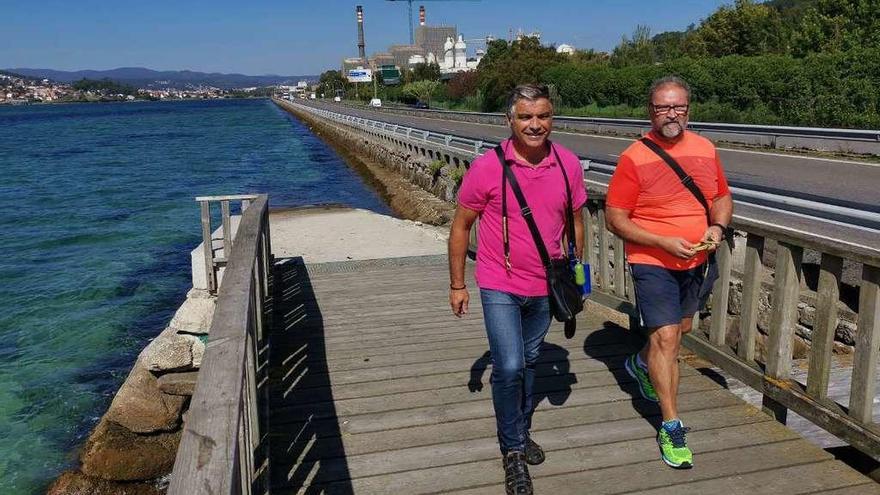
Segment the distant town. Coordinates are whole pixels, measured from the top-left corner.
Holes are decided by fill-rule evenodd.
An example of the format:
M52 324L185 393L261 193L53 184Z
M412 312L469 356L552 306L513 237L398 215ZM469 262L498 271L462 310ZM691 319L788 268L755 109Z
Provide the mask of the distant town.
M164 100L207 99L253 97L268 96L279 90L292 92L295 87L301 95L309 85L309 81L302 81L296 86L283 86L249 87L226 89L209 86L188 84L183 88L164 87L160 89L148 88L137 88L129 85L113 82L108 79L98 80L83 79L70 84L58 82L44 78L33 78L7 72L0 72L0 104L64 103L69 102L103 102L149 100L153 101Z

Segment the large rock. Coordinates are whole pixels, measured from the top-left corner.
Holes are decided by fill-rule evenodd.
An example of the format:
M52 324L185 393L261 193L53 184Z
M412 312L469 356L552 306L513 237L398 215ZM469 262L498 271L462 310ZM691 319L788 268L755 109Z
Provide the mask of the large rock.
M198 374L197 370L188 372L164 374L158 378L158 386L163 393L174 395L192 396L197 382Z
M178 331L196 334L206 334L209 332L216 304L214 299L207 291L195 289L189 291L185 301L179 308L168 325Z
M151 480L167 474L171 471L180 439L180 429L174 432L149 435L138 435L116 424L105 417L99 423L88 439L81 456L82 472L88 476L117 481Z
M48 488L47 495L162 495L164 492L151 483L125 483L110 481L89 477L81 473L73 471L66 471Z
M193 345L201 341L196 335L180 334L172 327L168 327L143 350L139 359L149 371L162 372L191 369L197 367L193 363Z
M149 433L159 431L169 431L177 428L182 409L187 397L164 394L159 388L157 378L138 360L113 400L105 416L108 420L124 427L133 432L142 433Z

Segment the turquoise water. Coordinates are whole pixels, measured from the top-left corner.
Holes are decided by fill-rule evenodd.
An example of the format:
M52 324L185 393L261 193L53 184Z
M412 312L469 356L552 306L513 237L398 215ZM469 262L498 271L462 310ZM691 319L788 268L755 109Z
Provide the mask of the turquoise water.
M193 198L198 195L268 192L271 207L340 203L390 214L377 194L306 128L267 100L224 100L216 101L0 107L0 202L5 210L0 217L0 483L0 495L41 493L56 474L76 462L75 450L104 411L140 349L164 327L190 286L189 253L200 241L199 210Z

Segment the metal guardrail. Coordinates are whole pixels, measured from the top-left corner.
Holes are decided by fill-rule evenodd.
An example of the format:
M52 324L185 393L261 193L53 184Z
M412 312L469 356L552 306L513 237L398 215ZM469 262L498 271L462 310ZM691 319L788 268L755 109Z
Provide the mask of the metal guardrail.
M740 187L732 184L731 189L738 202L777 209L783 211L790 211L808 214L821 218L848 223L857 226L880 229L880 207L875 212L826 202L777 194ZM472 153L476 156L496 146L498 142L477 140L455 135L437 133L421 129L340 113L296 102L285 102L329 120L355 127L392 136L441 145L451 149ZM585 169L611 174L615 164L582 158Z
M169 495L185 495L202 494L225 495L260 493L268 493L268 400L266 339L269 322L265 307L269 290L269 276L271 252L268 217L268 196L260 195L244 211L225 270L203 360L178 449L168 491Z
M848 129L742 124L702 122L689 122L688 126L692 131L740 134L813 138L870 142L880 142L880 130ZM553 117L555 123L564 127L567 124L589 124L606 127L637 128L650 128L650 122L646 120L593 117L583 117L558 115ZM417 109L405 107L382 107L383 110L411 112L415 115L437 115L445 118L454 117L496 119L500 122L506 121L506 114L432 109Z

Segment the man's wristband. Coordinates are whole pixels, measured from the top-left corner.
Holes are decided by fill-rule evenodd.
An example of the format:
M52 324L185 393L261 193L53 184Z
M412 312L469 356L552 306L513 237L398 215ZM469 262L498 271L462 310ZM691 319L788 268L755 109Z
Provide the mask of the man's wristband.
M450 285L450 290L463 290L467 288L467 286L465 285L460 286L462 287L454 287L451 283Z

